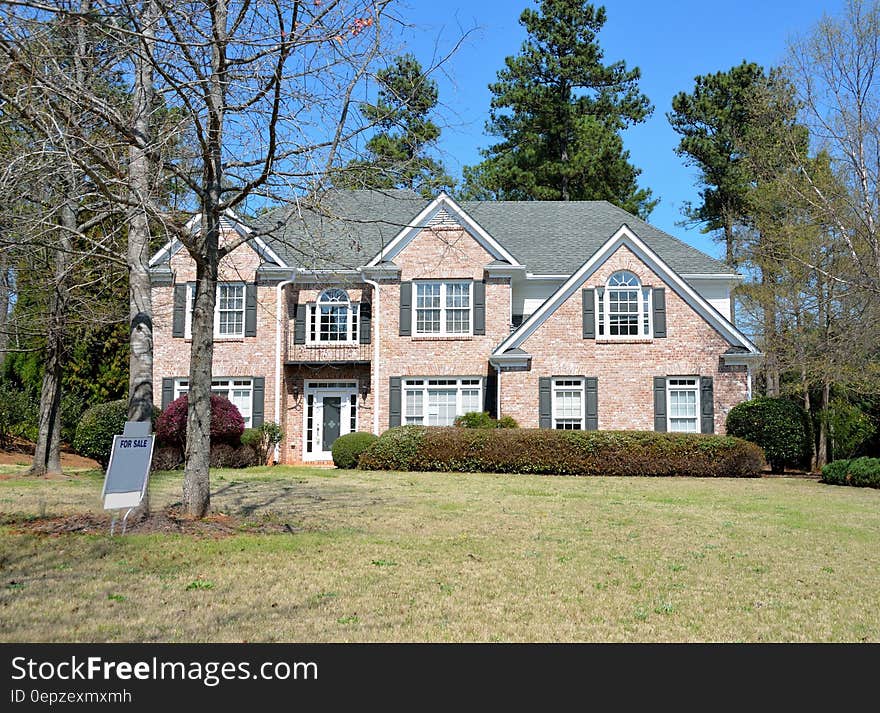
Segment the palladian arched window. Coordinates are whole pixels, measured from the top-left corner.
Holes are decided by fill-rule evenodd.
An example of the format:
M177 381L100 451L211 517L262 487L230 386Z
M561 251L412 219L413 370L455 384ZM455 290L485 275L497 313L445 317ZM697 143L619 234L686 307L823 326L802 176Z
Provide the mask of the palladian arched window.
M614 338L629 338L650 337L652 333L651 288L642 286L640 280L634 273L624 270L613 273L606 282L605 287L596 290L597 310L597 333L599 337Z
M358 335L358 312L359 304L351 302L347 293L339 288L328 288L321 292L316 302L310 306L311 313L309 320L309 342L356 343Z

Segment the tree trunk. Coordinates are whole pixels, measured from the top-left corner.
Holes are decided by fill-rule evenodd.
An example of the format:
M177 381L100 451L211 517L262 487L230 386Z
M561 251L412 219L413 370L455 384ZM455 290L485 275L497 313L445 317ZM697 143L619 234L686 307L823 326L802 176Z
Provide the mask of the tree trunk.
M766 354L764 367L766 378L766 395L772 397L778 397L780 393L780 377L776 349L777 351L776 314L775 291L776 282L774 276L765 269L762 273L762 305L764 328L764 345Z
M200 518L207 514L210 503L210 487L209 476L210 454L211 391L213 347L213 317L216 297L217 261L216 257L219 226L219 216L215 213L211 222L203 215L205 233L214 233L214 254L213 267L197 261L196 289L192 313L192 342L188 398L187 437L185 453L184 508L188 515Z
M829 429L827 414L830 400L830 382L824 379L821 395L820 406L821 412L818 446L816 454L815 463L816 470L819 471L828 461Z
M4 363L9 340L8 326L9 322L8 316L11 291L12 290L10 269L6 253L0 251L0 370Z
M147 200L150 193L150 171L147 150L150 139L150 110L152 102L153 82L151 57L154 49L154 23L157 13L154 0L145 0L142 15L142 45L138 50L132 99L132 124L136 138L129 151L129 182L133 206L128 219L127 261L129 274L130 357L128 421L151 421L153 405L153 332L151 290L149 269L150 249L150 228L146 213L141 207ZM141 504L132 515L133 521L138 521L150 513L149 486Z
M38 420L38 430L34 456L30 473L38 476L61 472L60 450L61 422L61 409L64 339L69 299L68 262L72 248L70 236L76 229L76 215L71 200L67 200L61 208L59 243L60 247L55 253L55 275L47 322L44 375L42 382Z

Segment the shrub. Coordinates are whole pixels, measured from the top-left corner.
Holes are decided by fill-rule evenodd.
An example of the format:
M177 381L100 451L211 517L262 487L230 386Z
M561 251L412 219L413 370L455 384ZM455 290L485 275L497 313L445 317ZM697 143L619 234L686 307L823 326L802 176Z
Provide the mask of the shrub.
M244 430L244 422L237 408L226 398L212 393L210 402L211 408L210 434L212 443L224 443L234 446L238 446ZM162 444L184 446L186 439L188 404L188 395L184 394L166 407L157 420L156 431L158 439Z
M387 431L361 455L359 466L366 469L591 475L648 476L753 477L760 475L763 459L760 448L741 439L728 436L630 431L568 431L537 429L490 429L429 428L420 426L404 426Z
M283 432L280 426L274 422L266 421L256 428L246 429L241 438L241 444L251 446L255 452L260 465L264 465L268 462L270 453L281 440L283 436Z
M361 454L378 439L373 433L358 432L342 435L334 441L332 448L332 456L335 467L349 469L357 467Z
M83 414L76 429L73 445L75 451L80 455L96 460L105 469L109 461L112 449L113 437L122 433L127 419L128 405L126 400L118 400L94 406L86 410ZM154 407L153 411L152 428L156 423L159 411Z
M497 428L517 428L518 424L513 417L507 415L497 420L493 418L486 412L468 412L456 418L453 424L457 427L476 429Z
M24 390L7 383L0 383L0 447L7 447L12 439L21 438L32 441L36 440L37 406L37 400Z
M876 432L876 427L872 420L856 406L843 399L834 399L823 416L828 419L829 430L831 434L833 455L838 459L847 459L852 457L866 441L870 439Z
M808 463L812 452L809 417L801 406L784 398L759 397L736 406L728 412L726 427L728 434L750 441L762 447L773 473L782 473L786 466L798 467Z
M822 470L822 482L834 485L848 485L858 487L865 487L880 488L880 459L874 458L863 457L850 460L837 460L824 466Z
M178 468L183 464L184 460L183 454L179 447L175 446L156 446L154 449L151 464L151 471L159 471L174 470Z

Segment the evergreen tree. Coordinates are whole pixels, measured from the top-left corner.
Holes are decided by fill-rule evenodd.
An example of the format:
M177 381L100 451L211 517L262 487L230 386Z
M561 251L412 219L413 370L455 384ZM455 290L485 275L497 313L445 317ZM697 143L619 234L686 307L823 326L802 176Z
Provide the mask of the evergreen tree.
M440 163L426 153L439 137L441 129L429 118L438 103L438 91L436 83L424 74L422 67L412 54L395 57L393 64L375 74L380 86L376 103L362 105L361 111L365 119L381 129L366 142L367 159L352 161L333 178L335 186L350 188L407 188L420 193L425 197L431 197L440 190L449 190L454 182Z
M620 134L628 126L642 122L653 110L647 97L638 90L639 68L628 69L622 60L606 65L596 36L606 22L605 9L577 0L541 0L539 10L526 9L519 18L529 34L518 55L507 57L496 82L489 87L493 94L487 132L502 139L482 153L485 160L477 166L465 168L466 197L520 200L607 200L635 214L646 216L655 205L650 190L638 188L637 179L640 171L631 164Z

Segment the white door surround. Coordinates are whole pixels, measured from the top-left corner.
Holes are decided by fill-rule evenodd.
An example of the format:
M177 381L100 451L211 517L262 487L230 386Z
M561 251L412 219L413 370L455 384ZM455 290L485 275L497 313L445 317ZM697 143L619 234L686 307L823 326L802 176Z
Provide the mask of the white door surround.
M303 449L303 461L327 461L332 460L331 446L336 437L357 431L358 419L357 406L358 380L325 380L305 380L304 387Z

